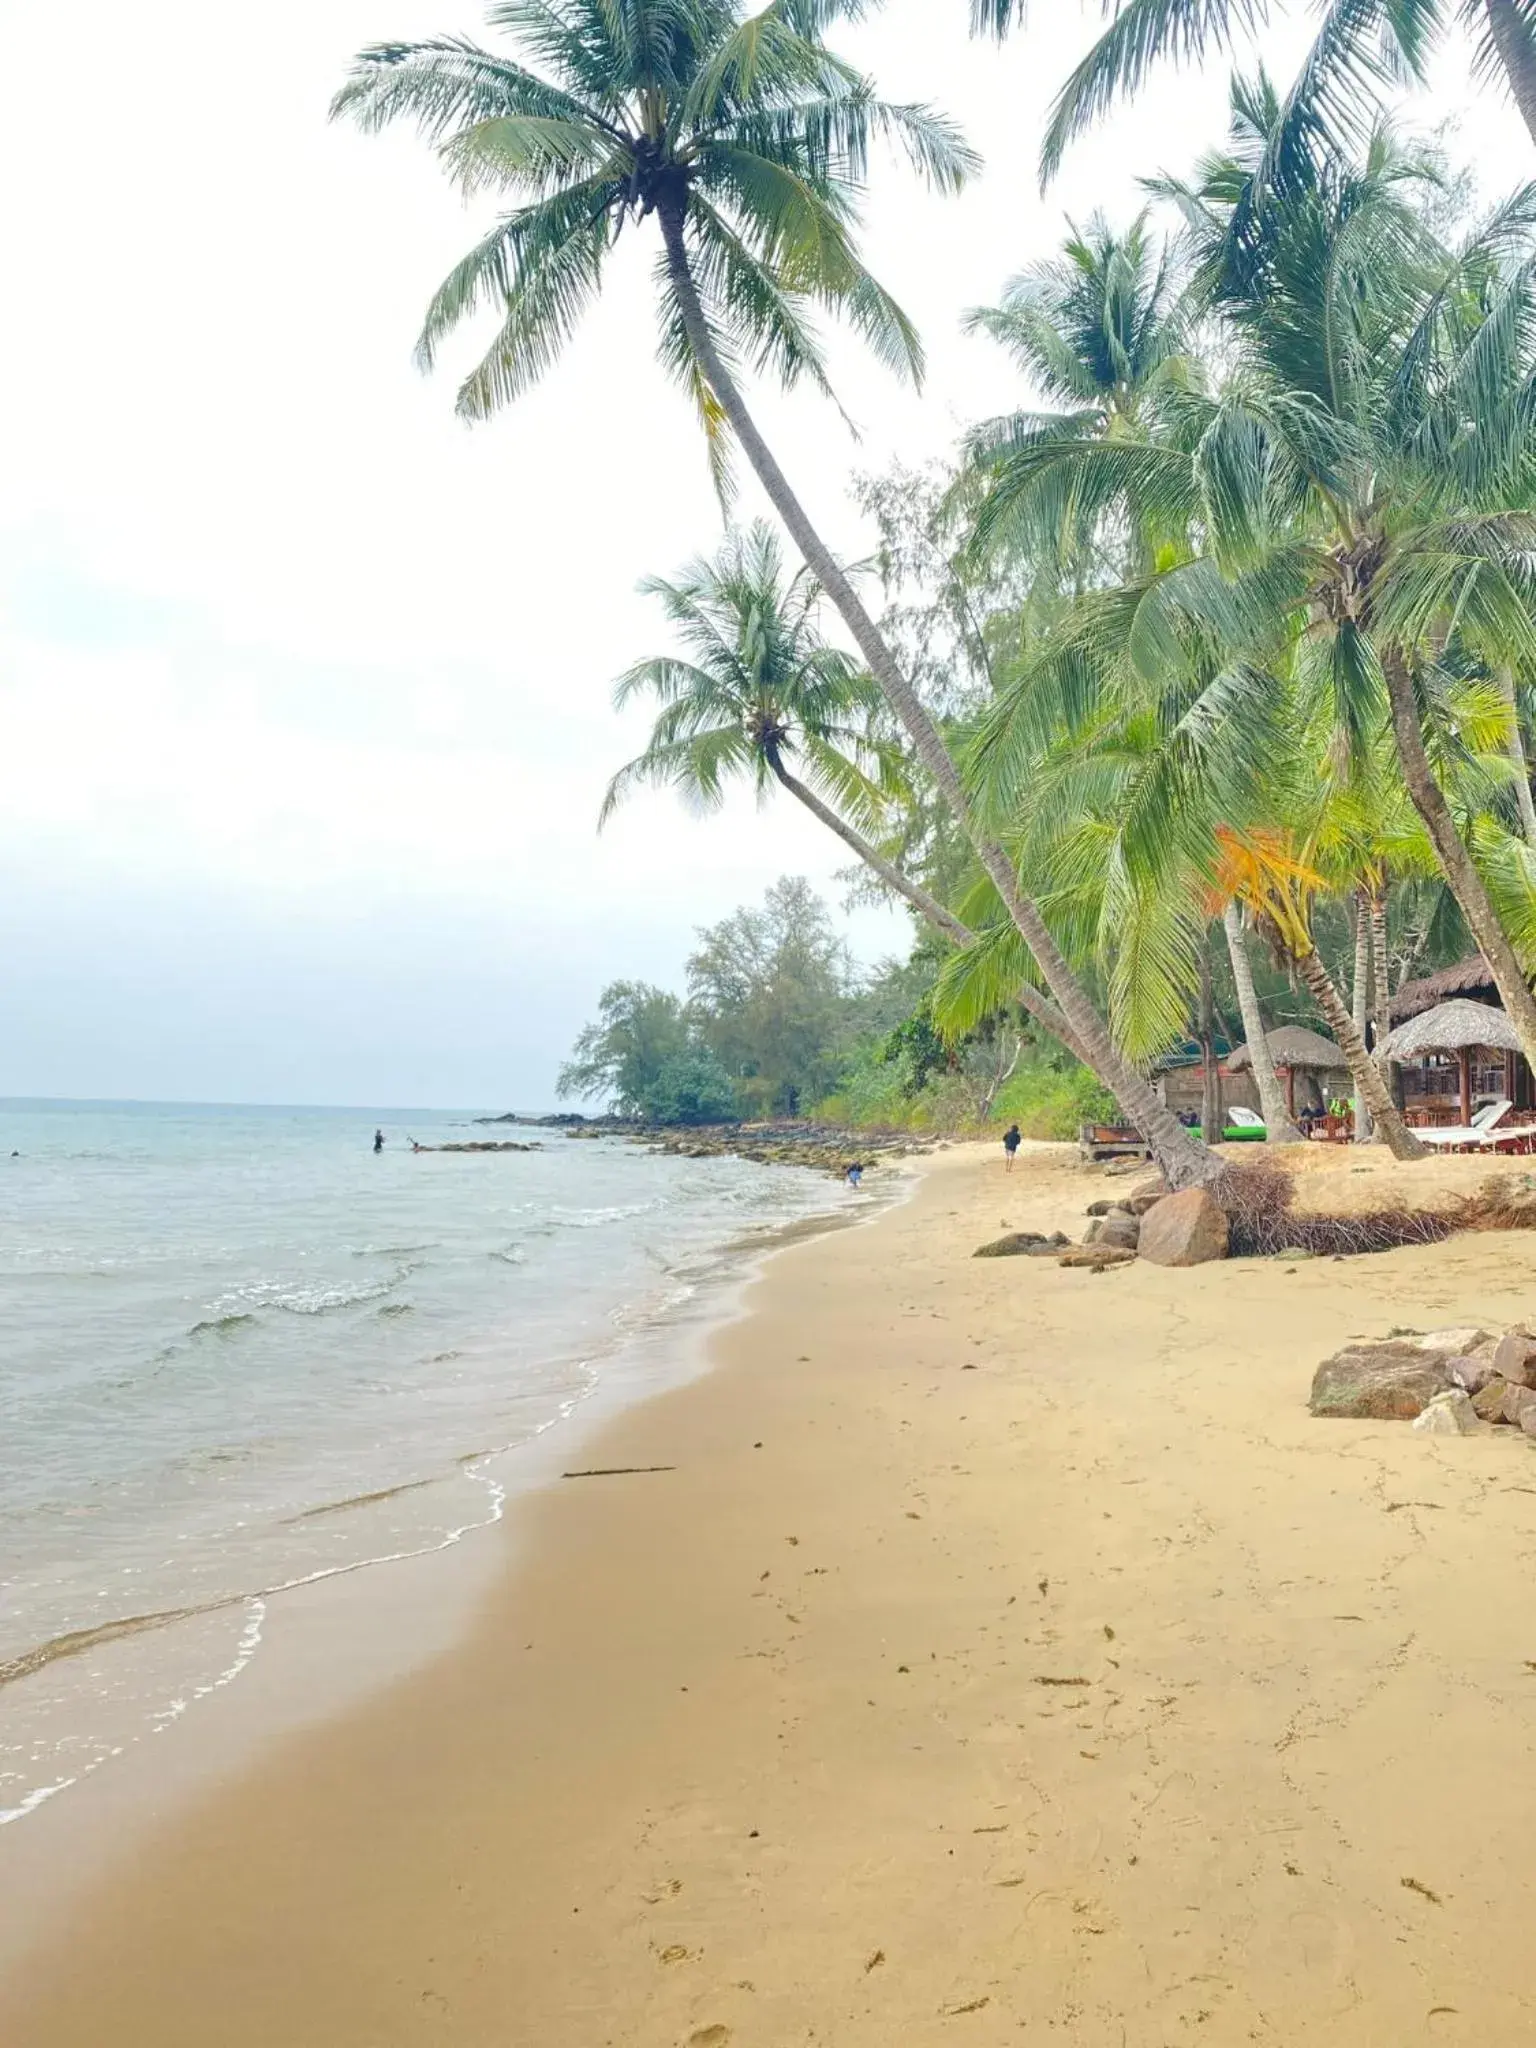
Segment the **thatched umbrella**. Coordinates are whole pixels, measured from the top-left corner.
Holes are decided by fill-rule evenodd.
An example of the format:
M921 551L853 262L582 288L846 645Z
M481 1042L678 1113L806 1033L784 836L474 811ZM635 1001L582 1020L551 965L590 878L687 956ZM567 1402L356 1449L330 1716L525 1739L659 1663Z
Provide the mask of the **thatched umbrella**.
M1390 1033L1377 1051L1400 1064L1439 1053L1456 1053L1459 1057L1462 1125L1471 1123L1471 1051L1482 1048L1518 1052L1520 1043L1516 1028L1503 1010L1466 999L1454 999L1416 1015Z
M1276 1069L1285 1073L1289 1114L1296 1116L1295 1079L1297 1072L1334 1073L1348 1072L1348 1063L1340 1048L1331 1040L1303 1026L1289 1024L1266 1033L1266 1040ZM1252 1064L1247 1045L1235 1049L1228 1062L1229 1071L1242 1071Z

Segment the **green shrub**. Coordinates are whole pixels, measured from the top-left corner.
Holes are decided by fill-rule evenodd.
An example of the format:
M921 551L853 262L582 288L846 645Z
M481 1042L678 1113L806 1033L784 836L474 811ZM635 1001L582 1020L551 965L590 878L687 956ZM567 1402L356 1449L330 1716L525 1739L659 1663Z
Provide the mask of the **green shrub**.
M1097 1081L1090 1071L1077 1063L1060 1067L1047 1058L1021 1066L999 1092L991 1120L1001 1124L1017 1122L1025 1138L1061 1141L1075 1139L1082 1123L1119 1121L1120 1113L1113 1097Z

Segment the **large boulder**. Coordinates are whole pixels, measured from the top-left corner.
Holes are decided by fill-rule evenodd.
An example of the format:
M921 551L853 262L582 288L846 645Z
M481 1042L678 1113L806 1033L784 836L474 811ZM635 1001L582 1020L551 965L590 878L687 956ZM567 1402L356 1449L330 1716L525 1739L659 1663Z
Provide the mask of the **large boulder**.
M1165 1267L1189 1267L1228 1256L1228 1218L1206 1189L1190 1188L1155 1201L1141 1218L1138 1252L1143 1259Z
M1042 1233L1030 1232L1013 1232L981 1246L972 1255L977 1258L994 1258L1027 1255L1042 1246L1048 1245L1049 1241Z
M1500 1338L1493 1352L1491 1363L1493 1370L1509 1381L1528 1387L1536 1387L1536 1337L1523 1329L1517 1328L1509 1331Z
M1436 1396L1455 1386L1449 1372L1450 1355L1413 1337L1353 1344L1321 1363L1314 1376L1309 1405L1313 1414L1319 1417L1388 1420L1414 1420Z
M1519 1384L1509 1384L1506 1388L1502 1409L1502 1419L1512 1425L1523 1427L1526 1415L1536 1410L1536 1391Z

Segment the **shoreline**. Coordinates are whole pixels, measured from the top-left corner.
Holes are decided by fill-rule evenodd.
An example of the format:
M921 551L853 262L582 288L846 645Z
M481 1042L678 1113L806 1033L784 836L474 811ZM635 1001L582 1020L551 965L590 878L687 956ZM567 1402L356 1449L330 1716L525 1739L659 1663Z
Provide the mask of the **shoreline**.
M1536 1236L1488 1235L1337 1263L1233 1262L1182 1273L1136 1265L1099 1280L1042 1262L970 1260L996 1229L1078 1218L1098 1179L1035 1153L1015 1178L969 1147L927 1161L912 1198L857 1231L794 1246L763 1266L740 1317L712 1335L714 1369L607 1422L588 1444L593 1464L673 1467L524 1495L460 1641L322 1725L284 1734L142 1839L131 1874L106 1874L58 1936L0 1981L0 2032L33 2048L154 2048L543 2043L559 2048L1010 2041L1038 2028L1095 2048L1193 2038L1341 2044L1528 2040L1536 2013L1536 1967L1526 1961L1536 1796L1518 1766L1533 1705L1521 1572L1533 1545L1536 1472L1522 1443L1426 1439L1400 1425L1315 1422L1304 1407L1312 1367L1349 1334L1528 1315L1536 1284ZM433 1613L432 1587L399 1590L396 1628Z
M323 1724L444 1653L469 1625L477 1603L515 1554L516 1535L496 1543L522 1498L559 1482L563 1466L633 1408L686 1385L710 1369L710 1339L743 1315L744 1296L778 1250L867 1224L910 1198L916 1176L893 1167L848 1208L829 1207L751 1228L688 1255L662 1300L627 1305L606 1349L582 1360L588 1383L524 1438L459 1455L454 1466L486 1489L488 1513L410 1548L358 1557L282 1584L229 1594L205 1605L126 1616L34 1646L0 1665L0 1685L21 1684L50 1665L162 1635L173 1640L210 1623L235 1624L229 1665L188 1694L174 1697L123 1742L87 1761L72 1778L28 1794L13 1812L0 1815L0 1975L68 1911L83 1882L73 1865L98 1854L101 1824L119 1861L132 1855L140 1835L300 1727ZM453 1473L443 1472L306 1510L295 1520L313 1520L454 1484ZM45 1812L57 1840L40 1844L34 1831ZM175 1729L172 1753L152 1740ZM346 1644L339 1654L328 1643L334 1628ZM402 1629L393 1622L397 1606L411 1619Z

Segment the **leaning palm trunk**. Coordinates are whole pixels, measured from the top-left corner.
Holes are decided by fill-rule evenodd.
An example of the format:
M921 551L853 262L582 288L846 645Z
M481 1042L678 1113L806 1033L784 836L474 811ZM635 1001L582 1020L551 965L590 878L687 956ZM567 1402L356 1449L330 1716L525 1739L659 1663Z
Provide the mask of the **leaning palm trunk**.
M1516 0L1484 0L1491 39L1508 78L1513 96L1532 138L1536 141L1536 42Z
M1200 951L1200 985L1199 1040L1202 1058L1202 1095L1201 1128L1206 1144L1214 1144L1221 1140L1226 1122L1218 1061L1215 1049L1214 1000L1210 964L1208 933L1202 940Z
M1221 1160L1191 1136L1116 1047L1102 1018L1056 944L1037 906L1020 888L1018 876L1004 849L980 828L942 738L841 567L821 539L754 422L716 346L692 276L683 235L686 194L661 197L656 208L666 248L669 277L689 343L722 410L767 495L814 574L842 616L886 700L908 734L921 761L993 881L1014 926L1027 945L1069 1029L1076 1050L1142 1135L1171 1187L1213 1182L1224 1171Z
M1317 1008L1332 1031L1349 1068L1357 1093L1362 1096L1370 1109L1378 1139L1388 1145L1394 1157L1405 1161L1426 1157L1426 1149L1408 1129L1391 1098L1380 1071L1371 1058L1343 1000L1315 948L1297 960L1301 976Z
M1371 991L1372 935L1363 892L1356 892L1354 903L1355 943L1352 995L1352 1021L1361 1043L1365 1044L1371 1011L1370 1000ZM1357 1086L1354 1097L1355 1142L1362 1144L1372 1142L1374 1135L1369 1107Z
M1512 672L1505 666L1498 671L1498 683L1508 709L1510 723L1507 746L1510 759L1516 773L1516 795L1523 836L1528 846L1536 849L1536 801L1532 794L1529 768L1520 723L1518 701Z
M1369 908L1372 948L1373 1040L1372 1057L1392 1093L1392 1077L1381 1050L1390 1030L1391 993L1389 967L1386 884L1382 883L1370 896ZM1393 1100L1401 1104L1401 1093L1394 1093Z
M976 942L973 931L885 857L851 825L787 769L777 751L767 751L768 767L782 787L850 848L877 877L912 906L939 935L963 950ZM1024 1011L1077 1057L1083 1057L1064 1016L1049 999L1027 984L1021 984L1016 997Z
M1536 1070L1536 1004L1516 956L1433 773L1423 743L1411 670L1403 649L1393 645L1385 651L1382 664L1389 691L1396 748L1409 795L1428 832L1438 860L1475 941L1489 965L1503 1005L1516 1030L1526 1061Z
M970 928L885 857L848 822L789 771L778 754L770 749L767 753L768 767L781 786L846 845L887 887L904 899L933 929L955 946L968 947L975 940Z
M1239 1007L1269 1143L1301 1142L1301 1133L1292 1120L1271 1052L1256 989L1241 914L1235 902L1228 902L1223 920Z

